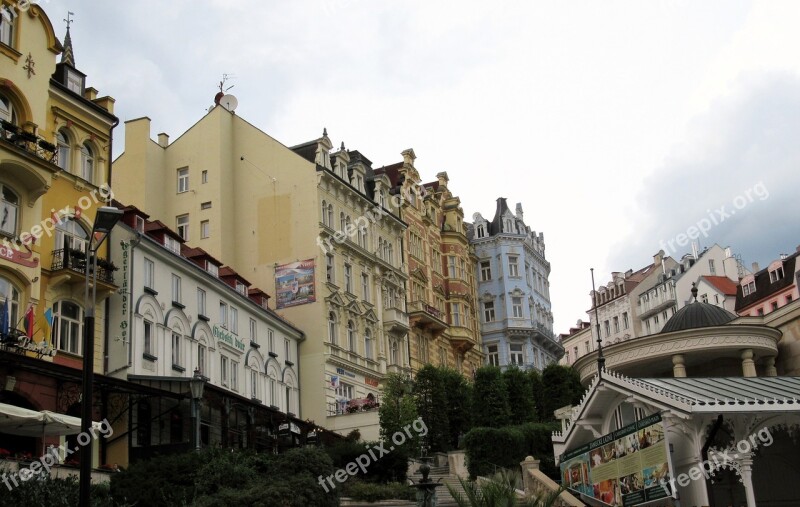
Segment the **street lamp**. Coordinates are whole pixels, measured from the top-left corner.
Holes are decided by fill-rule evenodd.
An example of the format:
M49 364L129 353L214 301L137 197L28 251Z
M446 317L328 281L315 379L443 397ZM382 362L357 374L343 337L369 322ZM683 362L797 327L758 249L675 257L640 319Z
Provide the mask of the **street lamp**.
M192 399L192 416L194 420L194 435L195 451L200 451L201 441L200 431L201 427L200 406L200 402L203 396L204 388L206 382L208 378L202 375L198 366L194 371L193 376L189 382Z
M92 427L93 375L94 351L94 332L96 296L97 266L97 255L99 248L123 214L123 211L113 207L104 206L97 210L89 241L85 270L85 304L83 343L83 355L81 419L81 429L83 434L88 436ZM79 492L80 506L90 506L91 469L93 440L88 437L88 442L81 451L80 462ZM92 294L89 299L90 276L91 276Z

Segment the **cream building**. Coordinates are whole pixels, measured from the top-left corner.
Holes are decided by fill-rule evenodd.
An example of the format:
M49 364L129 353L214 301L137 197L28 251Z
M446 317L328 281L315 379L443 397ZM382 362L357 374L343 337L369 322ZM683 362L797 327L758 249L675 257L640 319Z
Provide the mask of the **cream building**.
M408 319L405 309L405 276L402 269L401 239L406 226L393 211L386 180L373 177L369 160L360 153L344 149L334 152L328 134L290 149L224 107L218 105L171 144L166 134L158 134L158 143L151 140L149 117L126 121L125 151L115 163L113 184L121 201L132 204L176 230L185 240L200 247L275 297L277 312L304 331L306 338L299 350L299 372L303 393L299 416L343 433L359 427L364 438L378 438L378 419L374 404L379 403L380 386L386 372L408 366Z

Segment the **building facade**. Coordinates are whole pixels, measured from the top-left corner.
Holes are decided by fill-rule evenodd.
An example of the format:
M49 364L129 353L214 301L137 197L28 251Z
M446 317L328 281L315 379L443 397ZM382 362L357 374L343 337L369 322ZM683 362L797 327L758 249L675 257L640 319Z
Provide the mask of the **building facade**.
M549 290L550 263L546 260L544 236L533 231L525 223L521 204L517 204L515 213L510 212L505 198L498 198L496 212L491 222L476 212L470 227L470 236L475 253L482 341L487 364L504 368L513 365L523 368L543 369L547 364L558 361L564 355L564 350L552 331L553 321Z
M157 143L150 139L149 118L127 121L125 153L115 162L114 181L119 197L174 228L181 237L212 255L276 297L275 309L283 317L302 326L307 338L300 348L300 381L304 388L301 414L321 425L342 432L360 427L364 438L378 438L377 407L381 383L388 370L408 368L407 317L404 310L405 278L400 251L405 224L393 210L388 199L381 201L382 181L369 181L370 163L365 157L343 148L335 153L326 132L319 138L290 149L218 104L172 144L166 134L159 134Z

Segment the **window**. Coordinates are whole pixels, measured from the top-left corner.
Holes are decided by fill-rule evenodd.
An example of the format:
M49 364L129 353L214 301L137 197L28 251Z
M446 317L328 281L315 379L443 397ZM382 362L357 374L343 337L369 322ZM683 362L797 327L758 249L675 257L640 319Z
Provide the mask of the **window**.
M348 345L350 351L355 353L356 349L356 331L354 321L350 320L347 325Z
M206 184L208 181L208 172L207 170L203 170L201 173L201 182L202 184Z
M659 316L657 313L654 317L654 322L657 326L659 323Z
M258 372L254 369L250 369L250 375L251 399L258 399Z
M754 281L750 281L750 282L743 285L742 288L743 292L743 296L747 296L755 292L755 283Z
M495 319L495 313L494 302L484 302L484 322L493 322Z
M509 347L510 356L510 360L511 364L518 365L524 365L524 357L523 344L510 344Z
M251 318L249 320L249 337L251 342L255 342L256 341L256 337L257 325L255 320Z
M144 354L153 355L153 349L152 333L153 325L150 321L144 320L143 323L143 350Z
M762 316L764 315L764 311L763 307L757 309L757 314L758 316Z
M446 350L444 346L440 346L439 349L439 365L443 367L447 365L446 352Z
M477 238L484 238L485 236L485 229L484 225L479 225L477 228Z
M185 214L176 217L176 231L181 238L185 241L189 241L189 215Z
M373 342L370 330L368 328L365 332L365 358L372 360L373 358Z
M522 297L512 297L512 313L514 318L523 318Z
M651 326L650 321L649 319L645 321L647 334L650 334L651 332Z
M509 255L508 259L509 267L509 277L519 277L518 266L518 257L515 255Z
M628 313L624 311L623 316L623 329L627 330L629 327Z
M424 363L427 363L429 360L429 342L428 338L422 336L418 336L419 360Z
M95 156L91 147L87 143L82 146L81 153L82 160L81 169L81 176L85 181L94 182L94 170Z
M487 363L491 366L499 366L499 358L498 345L487 345Z
M275 352L274 337L274 331L270 328L268 331L268 342L269 352Z
M335 391L337 397L341 399L349 400L353 398L354 394L354 387L351 385L341 381Z
M168 235L164 235L164 246L169 250L176 254L180 254L180 242L176 239Z
M219 266L211 262L207 261L206 266L207 271L214 276L217 277L219 276Z
M793 299L791 294L789 295L787 295L785 299L786 300L786 304L789 304Z
M269 383L270 404L277 407L279 403L277 389L277 383L274 374L271 374L268 381Z
M605 320L604 325L605 333L606 337L610 336L610 324L609 320Z
M8 46L13 46L14 38L14 26L16 19L16 14L13 8L7 5L3 5L0 9L0 43L4 44Z
M668 318L668 314L666 310L662 312L662 318L665 324L667 322ZM704 302L707 302L707 296L705 300Z
M335 345L336 345L336 314L331 311L328 315L328 341Z
M347 222L345 213L344 212L340 212L340 231L344 233L345 233L346 225Z
M17 230L17 222L19 214L19 207L20 203L19 198L15 192L11 190L8 186L0 184L0 188L3 192L0 196L0 232L12 236L16 236ZM56 248L61 248L60 244L56 242Z
M711 275L715 275L716 274L715 269L715 264L714 259L708 259L708 261L709 271Z
M145 219L139 215L135 216L135 230L141 233L144 233Z
M144 281L144 286L153 290L154 286L154 272L155 270L154 263L152 260L145 258L144 261L144 267L143 271Z
M173 366L181 366L181 342L182 338L179 333L173 332L172 335L172 362Z
M780 266L770 272L770 279L771 283L772 283L776 282L784 277L784 271L782 266Z
M207 347L202 344L198 344L197 368L198 368L201 374L205 375L207 371L206 367Z
M613 318L614 330L615 333L619 333L620 330L619 325L619 318L618 316L614 316Z
M220 370L220 379L222 384L227 387L228 385L228 369L229 361L227 357L221 355Z
M390 364L395 365L399 365L399 346L397 340L391 340L390 347Z
M461 303L451 303L451 325L456 326L460 326L464 325L463 319L461 313Z
M321 204L321 214L323 225L330 227L330 223L328 222L327 209L327 201L323 200Z
M585 350L585 351L587 354L591 352L591 347L590 343L592 343L588 340L584 342Z
M238 389L238 375L239 363L231 360L230 382L232 390L237 391Z
M198 287L197 292L197 307L198 315L207 315L206 310L206 291Z
M346 292L351 293L353 292L352 281L352 268L349 264L345 264L344 266L345 288Z
M230 329L233 334L238 334L238 309L231 307L230 310Z
M386 196L385 192L382 188L379 192L379 205L383 208L387 207L386 206Z
M228 329L228 305L224 302L220 302L219 307L219 315L220 323L221 327Z
M210 237L210 224L209 220L203 220L200 224L201 229L200 233L201 239L206 239Z
M332 254L326 254L326 281L329 283L334 283L335 281L334 262L334 258Z
M16 287L11 282L11 281L3 277L0 277L0 307L8 303L8 323L15 323L19 321L19 315L20 293ZM56 332L56 327L54 323L53 331ZM14 324L10 324L10 326L14 326Z
M88 244L88 234L76 220L72 219L68 219L61 222L56 225L56 240L55 245L59 248L67 248L80 251L86 253Z
M183 193L189 191L189 172L188 168L182 168L177 170L177 193Z
M575 345L573 349L574 357L577 360L579 356L578 347L576 346Z
M173 273L172 275L172 301L175 302L181 303L181 278Z
M369 279L369 275L366 273L362 273L361 277L362 289L363 301L370 302Z
M63 170L68 172L70 169L70 164L71 152L69 135L63 130L59 130L56 137L57 151L57 158L58 166Z

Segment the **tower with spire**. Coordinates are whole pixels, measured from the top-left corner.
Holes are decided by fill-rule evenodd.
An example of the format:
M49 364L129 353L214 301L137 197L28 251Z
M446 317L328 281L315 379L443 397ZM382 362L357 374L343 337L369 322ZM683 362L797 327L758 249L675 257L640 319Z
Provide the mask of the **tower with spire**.
M56 69L53 78L69 90L81 96L84 96L85 86L85 74L76 69L74 51L70 31L71 24L75 21L73 20L74 13L68 12L67 18L63 19L66 24L66 30L60 62L56 65Z

